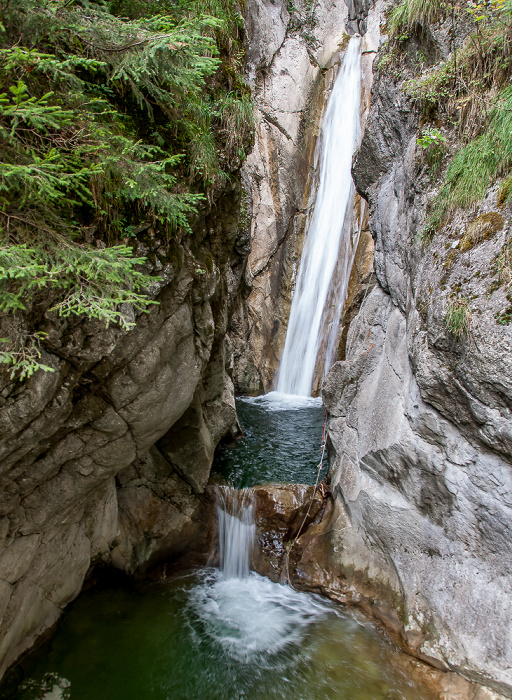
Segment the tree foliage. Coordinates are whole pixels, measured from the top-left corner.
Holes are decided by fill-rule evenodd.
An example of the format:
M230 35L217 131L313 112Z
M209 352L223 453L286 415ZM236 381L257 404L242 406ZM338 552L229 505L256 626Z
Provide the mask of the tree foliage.
M23 314L35 298L46 313L86 315L128 328L130 324L120 310L120 304L130 304L142 312L152 302L143 294L153 279L139 271L144 259L135 257L131 245L135 231L151 225L167 238L191 233L190 222L200 203L225 183L241 164L251 143L252 111L249 91L243 80L242 21L236 0L114 0L109 4L100 0L8 0L0 11L0 153L0 313ZM15 367L19 348L6 338L0 361ZM26 334L34 359L45 336Z

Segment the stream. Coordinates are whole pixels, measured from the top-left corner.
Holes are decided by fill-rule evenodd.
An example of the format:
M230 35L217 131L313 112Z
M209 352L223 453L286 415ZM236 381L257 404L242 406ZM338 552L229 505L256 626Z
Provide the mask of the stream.
M220 569L207 568L149 586L96 588L82 594L61 618L54 637L19 663L0 689L0 698L18 700L242 700L429 700L432 696L409 677L406 657L364 617L315 595L298 591L249 571L250 551L255 545L254 509L245 487L269 483L315 483L322 434L323 410L320 400L309 397L324 327L328 321L333 333L327 344L334 347L353 254L349 227L343 225L354 194L351 176L352 155L360 134L360 38L352 37L332 91L322 129L317 199L304 246L279 374L278 393L238 400L238 413L244 437L220 449L212 471L229 486L217 485ZM342 278L331 283L338 258L345 260ZM324 372L332 361L328 351ZM338 311L329 319L329 306Z
M206 568L159 583L140 587L112 586L85 591L65 612L52 639L24 659L18 668L17 689L9 689L9 675L0 697L21 700L203 700L273 700L429 700L432 696L408 677L403 654L364 617L318 596L293 590L248 571L248 555L254 533L251 510L242 501L234 515L227 514L219 501L221 536L221 569ZM217 470L234 476L235 480L255 483L289 475L291 455L299 454L301 476L313 481L324 412L317 401L272 398L239 401L241 423L246 435L236 446L221 450L216 465Z

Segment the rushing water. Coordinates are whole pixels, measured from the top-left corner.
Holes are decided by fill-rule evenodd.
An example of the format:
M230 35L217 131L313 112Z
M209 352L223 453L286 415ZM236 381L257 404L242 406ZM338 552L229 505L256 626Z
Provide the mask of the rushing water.
M354 36L349 43L341 69L333 88L322 124L319 181L314 209L305 240L290 315L286 339L278 377L278 391L283 393L310 396L323 329L326 325L325 312L327 301L332 290L333 278L341 254L345 258L344 281L335 283L337 299L333 302L335 313L341 308L346 292L352 257L350 238L350 227L344 222L352 208L354 189L351 174L352 157L360 137L360 95L361 91L360 38ZM336 319L326 319L331 322L332 332L337 335L338 326ZM328 352L333 347L335 342L328 338Z
M401 668L399 652L376 633L368 623L318 597L298 592L252 573L245 579L225 579L219 571L208 569L186 578L140 590L107 589L85 592L64 616L53 639L24 662L25 678L17 691L1 697L19 700L63 700L223 700L431 700L431 696L413 684Z
M431 695L412 681L403 662L404 656L365 619L315 595L299 592L249 571L249 552L256 542L251 488L239 491L217 485L220 569L209 568L146 588L112 588L92 590L81 595L64 614L52 639L25 659L0 690L1 700L230 700L433 700ZM310 411L310 437L302 451L318 450L321 425L318 402L303 402L276 395L239 404L252 412L246 440L254 443L258 420L264 415L260 437L270 429L273 420L296 410L301 416L289 434L292 442L300 443L300 424ZM289 450L280 438L275 470ZM251 462L251 451L243 457ZM243 453L243 439L238 448Z
M217 493L218 504L217 508L220 569L225 579L244 579L249 575L249 561L251 548L253 547L255 534L255 527L253 515L253 507L250 489L236 490L226 486L217 486Z
M254 398L237 399L237 411L244 438L222 448L218 452L213 468L223 476L227 482L237 488L269 483L298 483L311 484L315 482L320 454L324 410L320 399L306 399L280 395L274 392L265 396Z

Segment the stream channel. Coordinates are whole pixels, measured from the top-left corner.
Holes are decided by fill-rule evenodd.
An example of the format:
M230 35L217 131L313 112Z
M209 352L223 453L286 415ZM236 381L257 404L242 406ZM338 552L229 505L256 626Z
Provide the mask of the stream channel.
M295 591L288 586L277 584L253 572L237 576L222 563L235 558L237 573L248 569L247 538L250 526L226 514L225 552L221 551L221 569L209 568L177 576L165 582L138 587L109 586L86 591L68 608L51 639L23 660L17 671L16 689L5 684L0 697L21 700L49 699L96 700L262 700L283 698L289 700L429 700L432 696L409 677L403 654L364 617L318 596ZM245 435L236 445L221 449L214 468L237 487L280 481L314 482L322 427L323 407L314 399L280 401L277 395L238 401L240 421Z

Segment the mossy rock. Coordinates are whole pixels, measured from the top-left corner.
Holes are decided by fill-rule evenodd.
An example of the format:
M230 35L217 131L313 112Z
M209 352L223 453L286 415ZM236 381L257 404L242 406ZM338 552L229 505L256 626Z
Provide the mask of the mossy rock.
M489 212L478 217L469 225L460 245L460 251L464 253L503 229L505 221L502 215L498 212Z
M498 205L503 206L507 201L510 197L512 193L512 174L504 179L502 183L498 192Z
M341 43L340 41L338 45L340 50L341 51L345 51L347 48L350 41L351 37L348 33L344 32L343 31Z

